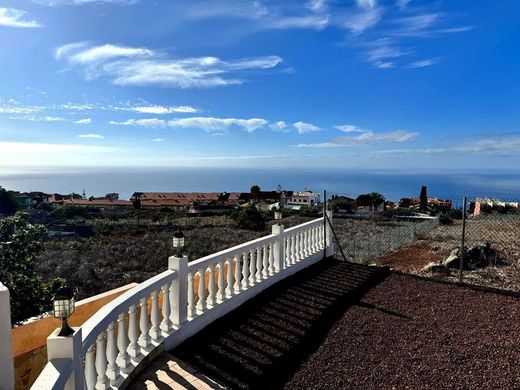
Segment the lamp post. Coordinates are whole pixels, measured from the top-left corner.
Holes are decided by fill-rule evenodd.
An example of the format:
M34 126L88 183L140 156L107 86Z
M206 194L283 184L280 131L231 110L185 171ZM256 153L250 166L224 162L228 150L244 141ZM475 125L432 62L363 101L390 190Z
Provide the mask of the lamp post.
M74 333L74 330L69 326L68 322L68 318L74 313L75 309L75 292L71 287L67 286L59 289L55 294L53 298L53 305L54 317L61 319L62 323L60 331L57 336L68 336Z
M176 250L177 254L176 252L177 257L182 257L182 251L184 247L185 241L185 237L182 231L181 231L179 227L178 230L174 233L172 241L173 244L173 248Z
M282 218L282 212L280 211L275 211L274 214L274 218L276 221L277 225L279 225L279 222Z

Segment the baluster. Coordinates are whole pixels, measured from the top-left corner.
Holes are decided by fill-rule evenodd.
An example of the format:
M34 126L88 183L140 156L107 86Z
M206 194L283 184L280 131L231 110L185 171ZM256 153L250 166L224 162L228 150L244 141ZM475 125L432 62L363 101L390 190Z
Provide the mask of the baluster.
M291 242L292 240L290 236L286 237L286 238L284 242L285 248L285 258L284 260L286 267L290 265L292 253L291 252Z
M140 353L140 348L137 342L139 335L137 320L137 316L136 309L135 305L131 305L129 309L129 319L128 336L130 342L128 348L128 353L133 361L136 361Z
M238 256L234 256L235 262L235 271L234 269L235 277L234 291L237 295L241 290L241 272L240 255L236 255ZM231 261L230 264L231 266Z
M108 388L108 379L106 375L107 364L107 360L105 344L106 338L106 331L102 331L98 336L96 340L96 356L95 363L97 375L96 390L103 390Z
M269 244L264 244L263 247L262 251L263 255L263 263L262 274L263 278L267 278L269 275L269 263L268 252Z
M94 390L96 385L97 379L96 369L95 362L95 354L94 343L88 349L85 358L85 378L87 390Z
M248 285L249 267L248 264L248 254L247 252L243 252L243 257L242 274L243 278L242 279L242 287L243 289L247 289Z
M312 237L313 243L312 247L313 249L313 253L316 253L318 250L318 230L316 226L313 229L313 233Z
M291 236L291 264L293 264L296 262L298 254L297 253L297 247L298 249L297 242L297 234Z
M151 327L149 331L150 337L151 335L152 340L156 341L161 338L160 321L159 307L158 298L158 291L155 290L151 292L151 306L152 304L151 311Z
M306 257L310 255L310 229L306 229L303 234L304 234L304 256Z
M226 296L231 296L233 293L233 257L231 257L227 259L227 265L226 282L226 286L225 293L223 293L223 297L220 299L224 300ZM220 288L219 286L219 290L220 292Z
M148 307L147 298L143 297L140 301L140 330L141 334L139 337L138 342L141 348L145 350L149 350L150 343L149 328Z
M172 281L169 286L169 300L170 306L169 304L170 312L170 324L171 328L173 328L174 320L174 310L180 310L180 308L178 308L174 307L174 302L175 302L174 298L175 293L174 284L175 280L172 280Z
M256 261L256 249L252 249L250 253L249 273L249 285L252 286L255 284Z
M272 243L269 243L269 275L274 275L275 271L274 260L274 254L275 246L274 242L270 242Z
M163 318L160 327L161 330L167 333L172 329L172 323L170 317L171 310L170 299L170 284L165 284L167 285L162 286L162 313Z
M209 268L209 274L208 293L207 304L211 306L214 306L216 302L216 296L215 275L215 265L210 263Z
M227 273L225 276L226 270L226 268L225 263L227 259L219 260L218 286L218 289L217 300L221 302L225 300L226 294L226 288L225 284L226 280L226 276L230 275L231 270L228 266ZM229 284L229 281L226 282Z
M299 235L299 260L303 260L305 257L305 231L301 231Z
M119 375L119 368L116 363L117 355L116 332L115 330L116 326L115 322L111 322L108 326L107 335L107 357L108 361L107 370L107 376L110 381L110 385L116 385Z
M262 269L263 261L262 248L260 247L259 246L256 250L257 255L256 256L256 271L255 278L256 276L256 281L259 282L262 280Z
M196 313L194 301L194 285L193 281L194 277L194 273L189 271L188 276L188 294L187 298L188 302L188 316L193 317L197 314Z
M126 328L126 313L124 312L118 316L117 324L118 322L117 337L117 346L119 352L117 356L117 363L122 372L127 373L129 369L130 357L127 351L128 344L128 340Z
M204 311L206 310L206 295L205 280L206 268L202 267L204 268L202 268L198 270L199 274L199 278L198 295L197 309L203 312Z

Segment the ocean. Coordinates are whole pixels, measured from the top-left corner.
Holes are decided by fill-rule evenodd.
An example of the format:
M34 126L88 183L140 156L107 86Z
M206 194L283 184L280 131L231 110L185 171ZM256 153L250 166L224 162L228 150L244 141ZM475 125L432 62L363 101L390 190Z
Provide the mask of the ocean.
M118 192L123 199L128 199L133 192L166 192L170 191L187 192L247 192L252 185L258 185L265 190L275 190L278 186L290 190L298 190L309 189L316 192L327 190L329 194L340 194L354 197L361 193L372 192L382 193L387 199L396 200L402 197L419 196L422 184L427 186L429 195L456 201L465 195L469 197L483 196L499 198L505 200L520 200L520 172L498 172L418 173L350 170L342 169L299 169L291 168L269 169L213 168L80 168L63 170L38 170L17 172L0 170L0 186L11 190L26 191L41 191L49 193L80 193L84 190L88 196L101 196L110 192Z

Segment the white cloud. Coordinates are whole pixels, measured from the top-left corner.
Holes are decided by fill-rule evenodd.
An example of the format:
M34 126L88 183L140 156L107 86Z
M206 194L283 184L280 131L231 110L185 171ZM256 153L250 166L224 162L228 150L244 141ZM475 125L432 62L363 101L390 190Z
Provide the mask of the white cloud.
M343 132L348 133L362 133L367 132L370 130L366 130L354 125L339 125L335 126L335 128Z
M393 41L387 38L383 38L374 42L369 45L369 49L367 50L366 55L369 62L376 67L381 68L389 68L394 67L393 59L407 55L409 52L405 51L394 45Z
M82 124L80 125L90 124L92 123L92 119L90 118L84 118L86 119L82 119L74 121L75 124Z
M22 20L26 12L22 10L11 8L0 8L0 26L12 27L19 28L33 28L42 27L39 23L33 20Z
M128 126L140 126L150 128L164 128L166 125L166 121L161 119L153 118L149 118L147 119L131 119L121 122L113 121L109 121L109 124L113 125Z
M97 134L90 133L88 134L82 134L78 135L79 138L94 139L104 139L105 137L101 135Z
M401 37L430 37L438 35L465 32L471 30L474 26L463 26L443 28L434 27L445 19L441 13L429 13L427 14L421 14L392 20L392 22L398 26L395 30L390 31L391 35Z
M408 65L409 68L419 68L431 66L436 64L439 63L440 59L438 58L431 58L433 59L429 59L417 61L413 62Z
M139 106L130 108L130 110L140 113L161 115L165 114L180 113L194 113L199 112L197 108L190 106L169 106L151 105L149 106Z
M162 138L155 138L151 140L154 142L162 142L166 139Z
M340 24L342 27L348 29L354 35L358 35L375 26L381 21L383 14L383 8L379 6L377 0L356 0L358 10L353 10L347 14L343 15Z
M66 119L62 117L50 116L43 116L27 115L23 115L25 116L20 116L10 117L10 119L23 120L33 121L38 122L61 122L66 121Z
M322 130L319 127L312 124L299 121L293 124L294 128L297 129L298 133L300 134L304 134L318 131Z
M277 121L272 123L268 126L274 131L281 132L288 132L287 128L288 126L285 121Z
M0 113L13 114L31 114L43 111L45 107L39 106L24 106L16 104L8 103L10 104L4 105L5 106L0 105Z
M84 47L88 45L88 42L84 41L82 42L77 42L68 44L58 47L55 51L55 59L59 60L71 52L79 49Z
M372 131L367 131L355 136L345 136L337 137L330 142L309 144L299 144L298 147L337 147L360 146L364 146L380 144L404 143L413 141L417 139L418 133L405 130L395 130L395 131L376 133Z
M86 48L83 46L71 49L71 44L58 48L56 52L59 58L66 58L70 63L82 67L87 79L93 79L104 76L110 77L113 83L122 86L141 86L156 85L183 88L210 87L230 85L244 83L241 79L232 76L233 72L252 70L260 70L274 68L283 60L277 56L271 56L248 58L230 61L225 61L215 57L169 58L166 54L157 52L144 48L137 48L118 46L108 44L100 46ZM68 46L67 50L62 49Z
M327 0L309 0L306 6L307 8L316 13L325 11L327 8Z
M329 20L329 15L304 15L302 16L287 16L274 18L266 23L267 27L275 29L302 29L309 28L319 30L323 29L328 26Z
M241 119L233 118L196 117L192 117L190 118L186 118L176 119L168 121L168 126L176 128L200 128L207 132L215 132L220 133L228 131L231 127L236 126L250 133L254 132L254 131L263 127L268 124L267 120L260 118Z
M402 10L406 9L411 1L412 0L396 0L396 4L399 9Z

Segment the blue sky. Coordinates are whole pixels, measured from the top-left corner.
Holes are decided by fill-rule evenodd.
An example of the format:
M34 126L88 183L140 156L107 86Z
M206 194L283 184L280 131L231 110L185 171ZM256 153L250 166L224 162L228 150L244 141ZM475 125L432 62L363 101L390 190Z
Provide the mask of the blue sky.
M0 168L104 166L318 167L424 170L477 169L516 169L520 159L520 91L519 16L520 4L517 0L502 0L498 3L478 1L360 0L259 1L245 0L48 0L0 1Z

